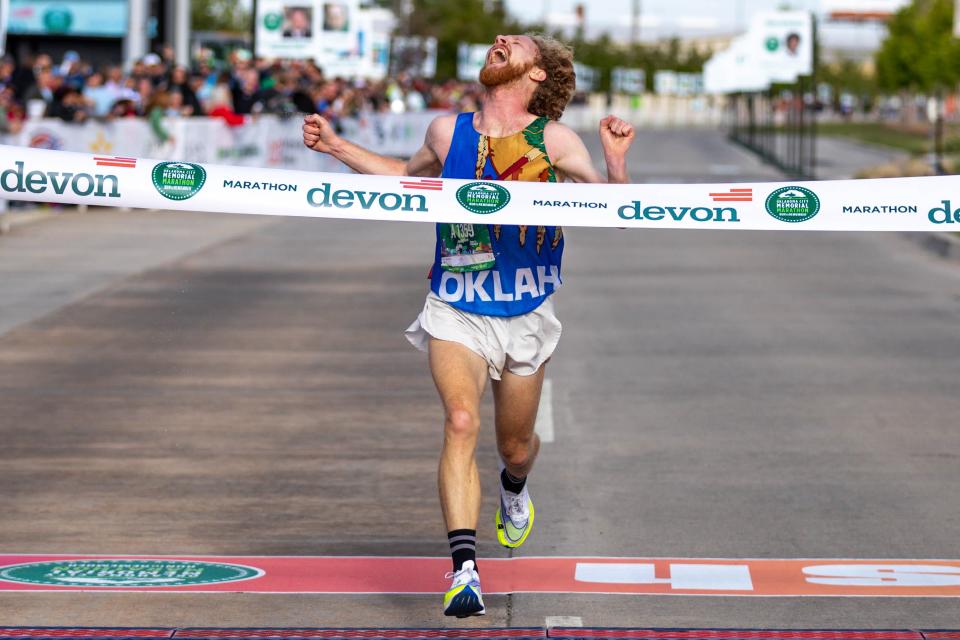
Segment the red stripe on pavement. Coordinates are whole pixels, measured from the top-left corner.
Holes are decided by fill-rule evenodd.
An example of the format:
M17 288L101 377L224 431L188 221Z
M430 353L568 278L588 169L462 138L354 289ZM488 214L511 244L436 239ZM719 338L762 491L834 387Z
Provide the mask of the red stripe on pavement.
M47 628L41 627L29 628L5 627L0 629L0 638L91 638L104 639L127 638L173 638L174 629L140 629L110 628Z
M960 560L922 560L615 558L484 558L484 592L491 594L524 593L591 593L741 596L896 597L960 597ZM401 557L282 557L43 555L0 555L0 591L96 591L276 593L362 593L366 594L443 593L450 584L444 577L449 568L449 558Z
M548 632L549 638L560 638L579 639L583 638L600 639L675 640L923 640L923 636L918 632L906 630L880 631L784 630L739 630L735 629L709 630L678 629L674 630L643 629L561 628L551 628Z
M494 629L472 629L468 630L440 629L212 629L196 628L178 630L174 638L305 638L332 639L336 638L351 639L416 639L427 638L431 639L456 638L546 638L544 630Z

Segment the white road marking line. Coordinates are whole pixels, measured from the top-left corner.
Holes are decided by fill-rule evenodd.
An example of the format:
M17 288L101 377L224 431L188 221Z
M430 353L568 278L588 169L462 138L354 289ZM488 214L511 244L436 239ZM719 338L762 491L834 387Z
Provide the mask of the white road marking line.
M555 439L555 435L553 413L552 390L552 381L544 378L535 427L535 430L543 443L552 443Z
M583 625L582 617L572 616L547 616L545 619L545 625L547 628L562 627L582 627Z
M737 175L742 173L741 166L734 164L714 164L709 167L710 174L715 175Z

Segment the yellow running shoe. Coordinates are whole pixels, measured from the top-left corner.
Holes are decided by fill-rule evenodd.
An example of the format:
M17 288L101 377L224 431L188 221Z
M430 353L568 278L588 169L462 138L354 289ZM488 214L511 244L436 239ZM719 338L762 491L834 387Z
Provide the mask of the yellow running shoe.
M444 615L449 616L464 617L485 615L485 608L483 602L478 574L473 561L467 560L459 571L448 573L445 577L453 579L452 585L445 595L444 600Z
M518 495L508 491L500 485L500 506L495 515L498 540L506 548L516 548L522 545L529 535L533 525L535 512L526 485Z

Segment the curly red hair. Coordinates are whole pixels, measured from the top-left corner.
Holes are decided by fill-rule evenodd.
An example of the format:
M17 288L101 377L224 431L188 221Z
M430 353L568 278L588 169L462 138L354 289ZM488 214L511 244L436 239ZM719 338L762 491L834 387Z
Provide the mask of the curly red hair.
M528 35L538 47L539 54L535 64L546 72L546 78L539 84L532 97L527 110L533 114L546 117L552 120L559 120L575 92L576 76L573 64L573 48L552 37L543 34L533 33Z

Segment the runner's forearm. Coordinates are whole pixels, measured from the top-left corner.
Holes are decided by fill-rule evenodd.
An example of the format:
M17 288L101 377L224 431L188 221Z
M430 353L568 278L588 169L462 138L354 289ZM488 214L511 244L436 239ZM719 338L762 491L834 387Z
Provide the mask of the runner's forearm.
M608 183L615 184L626 184L630 182L626 164L626 158L615 159L607 158L606 161L607 169Z
M406 175L407 163L402 160L377 154L351 142L342 139L337 146L332 148L330 154L338 160L357 172L363 174L386 175L401 176Z

